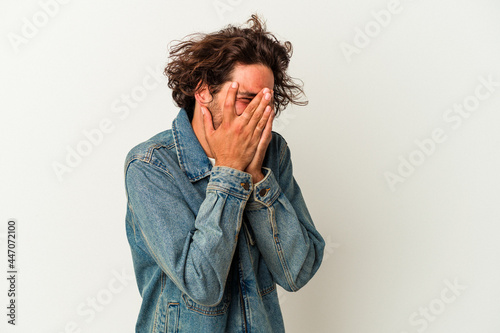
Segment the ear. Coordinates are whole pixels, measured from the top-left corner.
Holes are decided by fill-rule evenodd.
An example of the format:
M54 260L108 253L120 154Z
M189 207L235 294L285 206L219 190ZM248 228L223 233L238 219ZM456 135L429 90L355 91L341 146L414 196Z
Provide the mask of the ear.
M213 97L212 96L209 90L207 85L200 80L196 89L194 96L196 100L200 105L204 105L204 106L208 105L208 103L212 102Z

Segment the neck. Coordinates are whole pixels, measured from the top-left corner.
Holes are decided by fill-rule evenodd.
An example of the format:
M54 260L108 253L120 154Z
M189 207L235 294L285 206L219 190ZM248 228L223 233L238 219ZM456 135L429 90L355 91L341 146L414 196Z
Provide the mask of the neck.
M200 107L198 103L195 104L195 105L193 117L191 124L193 128L193 130L197 138L205 152L208 157L212 158L214 157L210 149L210 147L206 139L203 121L203 115L202 115Z

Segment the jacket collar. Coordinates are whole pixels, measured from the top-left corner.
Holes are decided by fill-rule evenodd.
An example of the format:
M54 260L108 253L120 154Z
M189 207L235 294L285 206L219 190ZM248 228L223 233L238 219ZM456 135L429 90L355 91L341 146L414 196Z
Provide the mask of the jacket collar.
M181 109L177 116L172 123L172 130L180 167L187 176L191 182L195 182L209 175L211 171L212 165L196 136L185 110Z

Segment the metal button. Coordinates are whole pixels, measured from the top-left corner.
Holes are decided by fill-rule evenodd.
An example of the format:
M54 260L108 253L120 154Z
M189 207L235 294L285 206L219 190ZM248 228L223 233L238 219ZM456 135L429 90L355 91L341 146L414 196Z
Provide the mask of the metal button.
M243 183L241 183L241 185L245 190L249 190L250 186L251 185L247 182Z
M259 191L259 195L263 197L267 195L267 194L270 189L271 188L266 188L268 189L262 189Z

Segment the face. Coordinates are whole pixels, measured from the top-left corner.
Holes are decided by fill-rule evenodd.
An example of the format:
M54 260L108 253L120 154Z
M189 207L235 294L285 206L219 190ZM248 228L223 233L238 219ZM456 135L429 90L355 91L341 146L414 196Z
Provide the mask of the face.
M273 89L274 85L274 77L272 71L266 66L259 64L254 64L250 65L237 65L235 66L231 80L223 84L221 89L213 98L212 102L208 103L208 108L212 114L213 123L216 130L222 121L223 107L229 87L233 81L239 82L239 86L235 104L235 109L237 116L241 115L251 101L262 89L266 88ZM271 99L271 107L273 102Z

